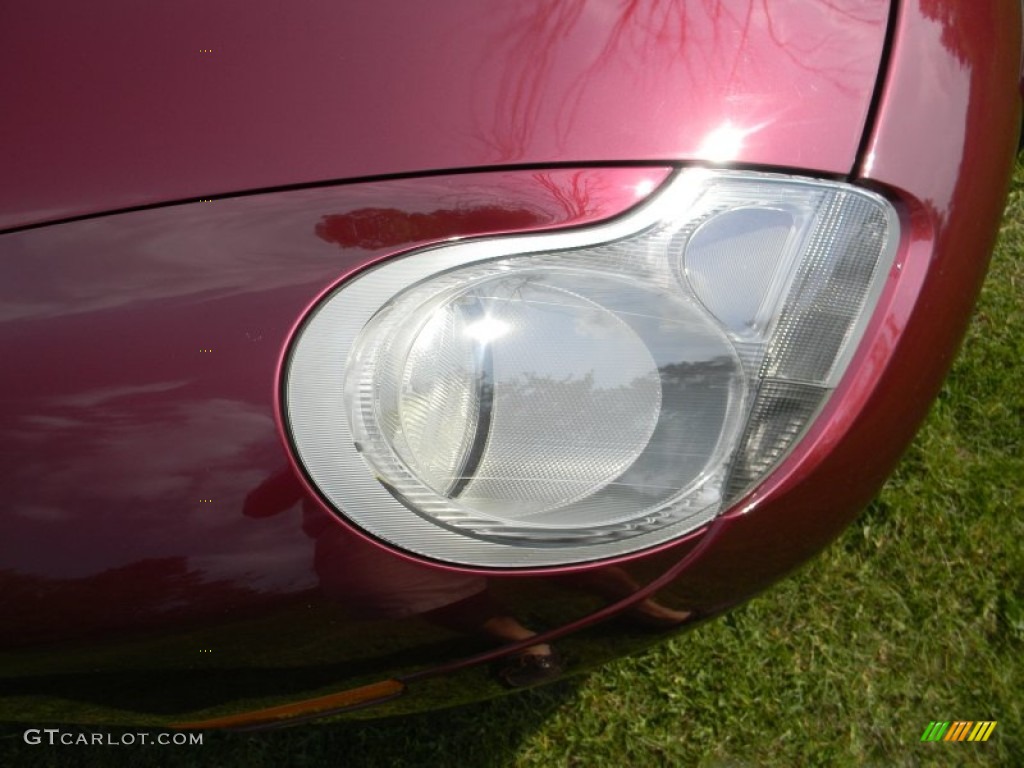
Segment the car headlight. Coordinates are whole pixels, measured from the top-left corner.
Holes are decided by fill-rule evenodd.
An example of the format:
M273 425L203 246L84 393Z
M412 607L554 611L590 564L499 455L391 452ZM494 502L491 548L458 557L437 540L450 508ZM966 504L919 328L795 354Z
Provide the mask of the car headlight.
M847 184L767 174L694 169L680 173L645 205L611 223L563 233L499 237L431 247L367 270L339 287L312 311L293 340L284 379L284 409L295 453L324 498L357 526L405 551L454 564L503 568L553 566L619 556L672 540L708 522L760 481L795 446L838 382L861 336L892 262L898 238L898 217L885 198Z

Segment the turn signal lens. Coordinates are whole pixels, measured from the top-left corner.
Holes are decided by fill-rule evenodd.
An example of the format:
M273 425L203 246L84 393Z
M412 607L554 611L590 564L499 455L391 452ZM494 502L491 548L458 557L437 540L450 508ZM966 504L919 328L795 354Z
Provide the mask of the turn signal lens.
M428 248L369 270L340 286L311 313L293 342L285 379L286 414L296 454L326 499L357 526L403 550L450 563L501 568L552 566L620 556L679 537L711 520L763 479L796 444L844 372L891 266L899 231L895 211L885 199L850 185L765 174L694 170L680 173L649 203L610 224L562 233L503 237Z

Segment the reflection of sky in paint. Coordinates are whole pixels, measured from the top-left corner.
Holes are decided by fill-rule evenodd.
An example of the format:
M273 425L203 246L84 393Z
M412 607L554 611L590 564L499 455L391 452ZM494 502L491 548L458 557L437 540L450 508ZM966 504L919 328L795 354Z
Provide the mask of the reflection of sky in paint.
M888 3L860 1L854 11L840 3L774 3L740 0L593 3L571 0L567 2L505 3L468 22L488 45L488 56L467 74L479 117L479 143L503 160L524 159L552 140L558 145L576 147L604 137L581 128L599 124L613 101L618 111L654 128L629 137L635 150L645 150L647 142L670 137L673 156L831 169L848 168L838 157L852 158L877 70ZM656 119L644 118L656 103Z
M945 199L929 200L941 214L949 212L960 169L958 164L951 162L924 162L925 157L961 158L966 138L968 108L971 90L971 68L955 55L928 55L915 60L913 88L900 91L901 119L916 122L913 132L929 138L920 145L928 151L926 157L913 148L887 153L885 161L888 174L898 179L903 172L916 179L931 177L935 181L918 181L922 188L947 191ZM927 44L920 43L922 50L941 51L947 48L943 40L944 26L942 21L922 16L916 35L929 38ZM945 109L942 114L948 117L959 114L961 118L945 121L939 128L927 121L934 120L935 104L963 105L961 110ZM865 160L865 171L870 176L877 159L872 151ZM912 170L894 172L893 168L899 168L905 163Z
M300 190L141 211L63 224L5 236L3 254L6 263L18 265L5 271L0 287L0 322L102 311L156 300L222 297L284 288L314 282L329 285L344 271L337 246L315 234L318 222L371 208L382 212L375 226L393 238L404 232L408 236L386 246L392 248L418 241L471 234L488 226L502 228L493 211L529 214L515 226L545 226L590 221L622 208L613 180L633 188L663 178L663 169L602 169L598 171L553 171L542 173L466 174L424 194L425 180L391 181L349 188ZM436 218L447 209L456 220L438 220L421 232L408 225L410 221Z
M45 484L33 482L31 468L21 463L0 477L0 488L6 505L5 534L0 543L0 561L13 570L59 578L75 578L147 558L173 557L188 551L190 563L210 579L243 577L257 588L286 589L308 587L311 582L311 549L293 517L282 515L271 520L251 521L240 514L242 500L268 473L259 445L276 438L273 420L263 408L237 400L210 398L168 404L153 397L179 388L182 382L168 381L139 386L109 387L35 400L30 411L4 425L0 437L11 450L28 457L46 447ZM198 504L198 498L213 498L211 506ZM132 521L129 540L124 529L126 519Z

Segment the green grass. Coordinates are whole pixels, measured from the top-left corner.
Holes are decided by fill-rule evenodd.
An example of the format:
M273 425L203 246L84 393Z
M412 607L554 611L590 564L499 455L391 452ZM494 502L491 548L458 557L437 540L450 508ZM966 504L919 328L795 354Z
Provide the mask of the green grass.
M589 677L475 706L393 720L348 722L256 735L208 733L203 748L28 747L21 743L21 727L0 730L0 754L10 751L9 765L49 764L218 765L274 766L283 765L651 766L656 765L1008 765L1024 765L1024 490L1024 368L1024 314L1021 310L1024 263L1024 167L1019 167L1002 233L980 304L956 364L922 431L883 492L833 546L799 573L738 610L634 658L618 661ZM919 743L926 724L936 719L994 719L1000 723L986 744Z

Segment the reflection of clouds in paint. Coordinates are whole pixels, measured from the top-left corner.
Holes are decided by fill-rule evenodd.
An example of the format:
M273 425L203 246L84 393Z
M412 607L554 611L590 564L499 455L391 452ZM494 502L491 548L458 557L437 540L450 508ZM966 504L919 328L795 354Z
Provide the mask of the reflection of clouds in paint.
M28 414L21 419L22 423L27 425L31 428L46 429L72 429L85 426L86 422L80 419L75 419L58 416L35 414ZM27 438L28 434L21 432L20 435Z
M172 391L188 384L187 379L178 381L160 382L152 384L102 388L67 396L52 398L52 405L88 408L93 408L105 403L122 398L137 395L154 394ZM37 416L36 419L52 418Z
M302 190L218 201L216 205L198 204L182 205L68 223L5 236L5 257L20 266L0 287L0 321L71 315L163 299L191 297L201 300L337 279L339 265L337 246L316 236L317 223L367 209L378 209L406 219L437 214L438 207L458 213L466 222L450 221L436 231L412 233L409 242L476 233L487 228L505 229L534 225L555 225L601 215L616 195L601 182L601 171L554 171L543 173L466 174L450 181L436 180L430 194L423 194L424 180L390 181L353 188ZM498 211L520 215L515 221L492 220ZM395 226L395 219L381 225Z
M311 237L310 213L294 200L256 207L226 200L214 216L201 205L176 207L79 222L33 231L31 238L12 238L13 255L27 265L17 274L22 285L8 287L9 296L0 291L0 321L34 317L58 316L108 309L145 301L193 295L214 296L268 289L307 282L323 271L323 250L328 247ZM281 270L281 257L288 258L289 269ZM24 296L35 296L35 302L25 302ZM59 269L53 269L52 260L59 259Z
M282 538L276 525L246 526L239 540L233 543L233 552L203 555L188 558L189 567L203 574L204 580L211 581L244 579L244 583L252 589L279 592L315 588L319 580L313 569L312 548L308 542L301 542L302 546L292 547L281 547ZM282 517L292 529L296 522L286 516Z
M301 531L294 513L255 525L241 514L244 496L267 477L267 461L280 462L277 451L267 456L267 446L277 446L274 422L266 410L236 399L208 399L167 406L119 403L103 398L114 390L107 388L87 393L80 406L54 417L47 413L28 413L0 436L13 452L41 456L36 464L19 464L0 478L9 523L0 546L4 563L18 572L74 579L148 558L189 556L189 569L202 572L204 581L231 580L265 589L309 588L315 584L310 543ZM154 385L148 391L165 391L170 387ZM211 504L199 504L200 497L213 499Z
M968 115L972 113L971 63L976 57L966 54L961 45L974 38L972 31L975 8L931 0L922 0L919 11L923 14L914 20L914 47L929 54L898 65L892 79L890 99L900 104L899 119L893 122L893 137L927 137L919 141L876 141L876 147L881 153L880 157L872 150L864 160L864 174L870 177L880 161L884 169L886 178L898 186L906 185L911 178L913 188L940 194L941 198L924 201L939 221L949 215L966 147Z
M921 136L928 136L929 151L933 157L962 158L966 137L967 105L970 99L970 68L954 56L927 56L920 59L917 68L917 90L912 96L919 105L906 105L906 114L928 119L934 112L930 104L964 104L960 121L948 121L938 128L932 125L921 125ZM918 171L930 173L936 179L923 187L938 190L949 190L946 199L931 201L940 212L945 213L950 208L960 169L958 164L947 162L933 162L920 167ZM942 22L925 17L921 34L926 34L930 39L925 50L941 50L944 27ZM952 114L949 109L944 114Z
M72 513L67 510L56 506L36 505L21 505L14 508L14 513L26 519L47 523L56 522L62 522L73 517Z
M247 447L266 440L274 431L273 419L263 411L244 402L220 399L184 403L168 408L155 406L147 413L105 405L85 404L110 395L111 389L93 391L81 398L83 408L90 408L89 413L58 418L56 424L47 414L27 414L22 421L33 430L9 430L7 440L29 437L32 442L59 441L73 462L51 458L45 471L46 483L30 488L35 503L58 500L63 507L72 499L92 499L118 504L128 501L141 504L134 514L145 515L150 508L144 505L172 496L191 498L190 490L196 483L198 466L209 473L203 484L203 496L216 498L219 491L242 484L255 485L261 479L259 471L247 470L243 453ZM51 419L50 435L40 434L41 421ZM159 384L147 390L165 391Z

